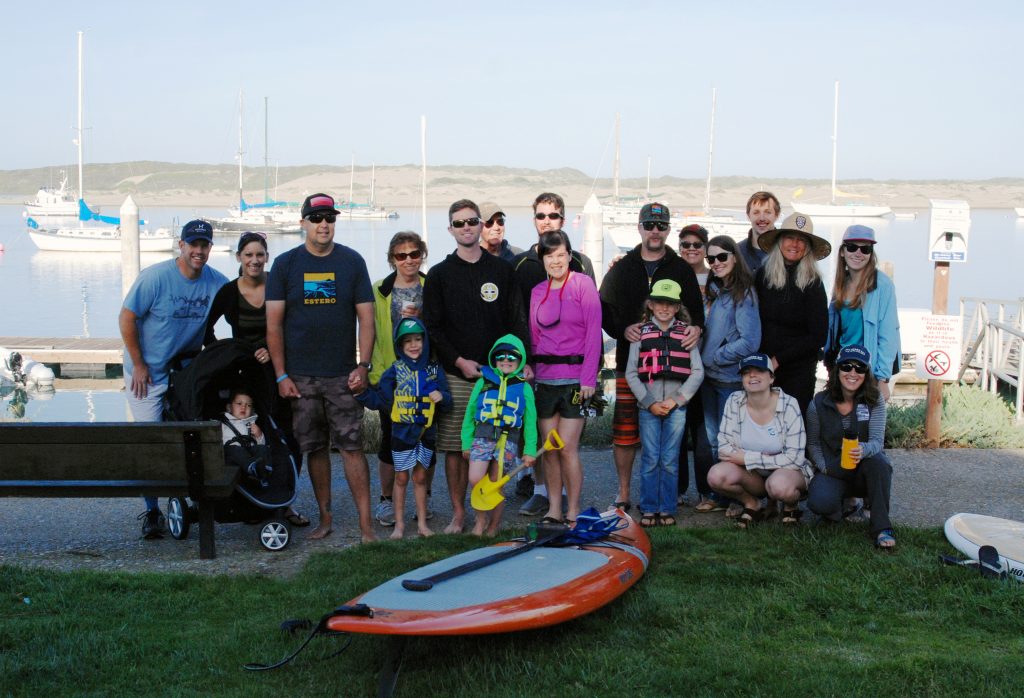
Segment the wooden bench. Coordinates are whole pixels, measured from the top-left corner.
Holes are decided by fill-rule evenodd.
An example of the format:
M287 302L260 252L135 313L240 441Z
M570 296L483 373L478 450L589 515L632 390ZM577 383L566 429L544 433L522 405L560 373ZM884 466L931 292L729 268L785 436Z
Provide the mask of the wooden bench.
M198 422L124 423L1 423L0 431L0 497L74 497L78 498L147 496L162 497L187 496L199 505L200 558L215 558L213 499L226 498L231 494L238 476L238 467L225 465L221 425L215 421Z

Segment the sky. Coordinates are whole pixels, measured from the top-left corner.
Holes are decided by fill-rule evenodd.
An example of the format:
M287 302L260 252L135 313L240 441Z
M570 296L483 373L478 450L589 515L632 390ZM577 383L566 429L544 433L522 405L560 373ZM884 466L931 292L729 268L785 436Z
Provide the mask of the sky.
M85 31L85 162L148 160L196 163L232 163L237 149L239 90L244 94L244 162L259 166L264 160L264 98L268 98L270 164L420 164L420 116L427 116L427 164L498 165L539 169L573 167L591 176L611 176L616 112L621 114L622 176L643 177L650 157L652 174L703 179L707 166L712 87L717 89L714 141L714 174L777 178L829 179L831 172L834 83L840 81L839 179L980 179L1024 176L1024 86L1020 38L1024 31L1024 4L1017 2L900 1L818 2L565 1L471 2L263 2L177 0L171 3L54 0L43 5L21 2L5 7L0 39L0 169L42 167L75 161L77 30Z

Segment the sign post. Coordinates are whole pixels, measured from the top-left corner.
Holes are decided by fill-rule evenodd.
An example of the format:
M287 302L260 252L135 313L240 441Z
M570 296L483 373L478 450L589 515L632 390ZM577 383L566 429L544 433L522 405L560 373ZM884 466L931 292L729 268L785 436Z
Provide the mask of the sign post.
M961 319L947 316L950 262L966 263L971 211L967 202L958 200L931 200L928 259L934 263L934 270L932 316L925 316L925 328L922 350L918 353L917 375L928 379L925 425L926 446L932 448L939 447L941 430L942 385L945 380L956 380L959 370L962 334Z

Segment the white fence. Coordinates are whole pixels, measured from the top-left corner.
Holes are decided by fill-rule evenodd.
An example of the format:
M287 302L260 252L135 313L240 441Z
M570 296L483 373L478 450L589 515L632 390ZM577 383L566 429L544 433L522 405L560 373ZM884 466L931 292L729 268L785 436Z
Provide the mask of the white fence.
M960 374L961 379L969 366L979 370L979 385L994 393L998 392L999 380L1014 388L1015 396L1016 421L1024 421L1023 401L1024 395L1020 385L1021 373L1021 357L1024 352L1024 297L1013 300L961 297L959 309L964 331L964 351Z

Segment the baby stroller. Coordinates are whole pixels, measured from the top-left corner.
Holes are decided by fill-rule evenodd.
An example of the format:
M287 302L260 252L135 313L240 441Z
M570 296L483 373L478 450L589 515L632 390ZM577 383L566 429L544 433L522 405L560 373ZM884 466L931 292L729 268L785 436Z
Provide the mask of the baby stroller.
M240 466L240 475L230 498L214 502L214 520L219 523L245 522L259 524L259 542L269 551L283 550L290 541L291 529L283 515L296 498L297 470L283 433L271 416L276 387L265 367L255 360L253 346L241 340L225 339L209 344L186 368L171 373L167 395L168 411L172 419L184 421L213 419L221 422L232 388L244 387L253 399L258 425L265 435L267 449L258 450L253 443L226 446L226 462ZM187 537L191 524L198 521L198 507L183 496L168 499L167 515L168 527L173 538L180 540ZM246 454L252 457L247 465Z

